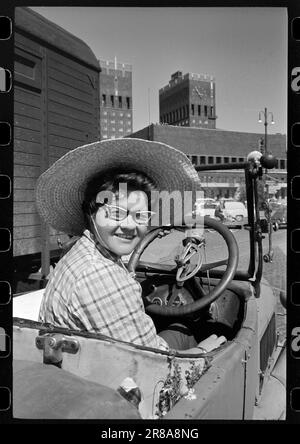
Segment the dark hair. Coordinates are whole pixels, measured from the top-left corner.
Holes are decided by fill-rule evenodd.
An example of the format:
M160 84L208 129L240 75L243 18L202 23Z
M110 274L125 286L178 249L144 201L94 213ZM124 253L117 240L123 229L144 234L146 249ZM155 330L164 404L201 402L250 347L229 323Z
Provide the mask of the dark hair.
M145 173L133 170L126 170L118 168L107 169L105 173L102 172L95 175L88 181L85 191L82 205L85 221L85 225L89 228L90 224L89 220L90 216L96 212L99 207L96 203L96 198L99 192L104 191L109 191L118 195L119 185L121 183L126 183L128 194L132 191L143 191L147 195L149 208L150 210L151 198L151 191L157 190L154 183Z

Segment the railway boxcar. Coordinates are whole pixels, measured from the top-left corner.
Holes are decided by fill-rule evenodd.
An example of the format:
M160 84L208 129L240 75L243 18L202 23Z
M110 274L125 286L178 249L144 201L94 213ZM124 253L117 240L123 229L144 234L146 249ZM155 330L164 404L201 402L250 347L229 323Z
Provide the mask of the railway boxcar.
M99 82L100 64L92 51L84 42L55 24L28 8L18 7L15 11L15 62L14 85L14 217L13 248L15 277L14 288L16 292L20 280L28 277L43 278L48 274L52 258L58 255L58 237L63 243L67 237L43 224L37 213L34 201L35 186L38 176L56 160L75 147L100 139L99 92Z

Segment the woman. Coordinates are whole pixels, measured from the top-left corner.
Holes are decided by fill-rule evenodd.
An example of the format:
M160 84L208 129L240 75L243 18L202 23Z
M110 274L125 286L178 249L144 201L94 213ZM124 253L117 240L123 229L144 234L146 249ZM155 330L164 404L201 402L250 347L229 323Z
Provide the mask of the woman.
M70 235L79 236L77 242L58 263L50 277L40 309L40 321L68 328L100 333L118 339L146 346L167 350L171 347L186 349L198 345L189 331L179 331L158 335L151 317L145 313L141 295L141 286L128 271L122 261L122 256L130 254L147 232L147 228L152 217L157 211L157 192L173 192L196 191L200 186L198 175L187 157L181 152L163 143L128 138L103 141L83 146L69 152L49 168L39 179L37 186L37 207L42 217L53 227Z

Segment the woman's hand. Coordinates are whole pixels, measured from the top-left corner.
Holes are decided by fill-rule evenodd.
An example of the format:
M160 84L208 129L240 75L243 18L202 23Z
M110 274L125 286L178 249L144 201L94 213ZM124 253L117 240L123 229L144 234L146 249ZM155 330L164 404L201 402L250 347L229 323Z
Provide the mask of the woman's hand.
M204 340L200 342L199 343L196 347L191 348L187 350L180 350L179 352L182 354L200 354L207 353L219 347L219 346L227 341L227 339L223 336L218 337L217 335L213 334Z

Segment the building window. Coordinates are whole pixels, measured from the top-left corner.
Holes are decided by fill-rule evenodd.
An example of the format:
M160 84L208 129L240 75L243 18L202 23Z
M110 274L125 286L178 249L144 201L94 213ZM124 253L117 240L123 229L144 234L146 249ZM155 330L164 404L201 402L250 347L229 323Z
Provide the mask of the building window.
M232 163L237 162L237 158L236 157L232 157L231 160L231 162L234 162Z
M240 157L239 160L239 162L244 162L244 158L242 157Z
M206 156L200 156L200 165L205 165L206 163Z
M114 97L112 94L110 97L111 102L111 106L114 107Z
M103 115L107 115L107 111L105 111L104 110Z
M209 156L208 159L208 164L213 164L214 162L214 157L213 156Z
M102 94L102 106L106 106L106 94Z
M122 108L122 96L118 96L119 106L119 108Z
M120 127L119 132L123 132L123 129L121 128Z
M120 113L120 117L123 117L123 113Z
M192 123L195 124L195 119L194 120L193 118Z
M195 114L194 105L195 104L191 104L191 114L194 115Z
M204 115L207 116L207 108L208 108L205 104L204 109Z
M210 116L213 117L213 108L211 105L210 110Z
M229 157L224 157L224 163L229 163Z
M121 125L123 125L123 120L120 120L119 123Z
M130 97L126 97L126 103L127 109L130 109Z
M113 124L115 123L115 120L111 120L110 123Z
M280 169L285 169L285 160L284 159L280 159Z
M107 134L103 134L102 138L103 137L104 138L108 138Z
M195 165L197 165L198 157L199 156L193 155L192 158L192 163Z
M115 116L115 112L113 112L112 111L111 116Z
M198 116L202 115L201 114L201 105L198 105Z
M216 158L216 162L217 164L221 164L222 162L222 157L218 156Z

